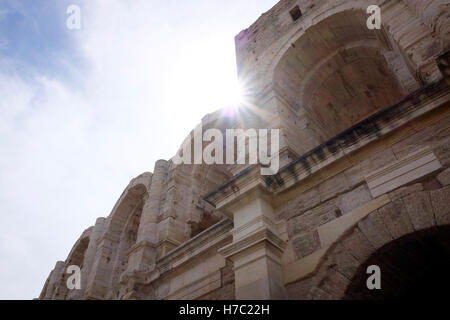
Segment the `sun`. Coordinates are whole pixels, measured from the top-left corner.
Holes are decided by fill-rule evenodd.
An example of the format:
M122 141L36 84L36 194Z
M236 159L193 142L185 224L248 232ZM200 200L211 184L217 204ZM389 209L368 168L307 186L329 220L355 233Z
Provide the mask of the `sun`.
M239 82L236 67L236 62L234 48L230 45L226 47L221 44L214 48L209 47L202 50L196 47L190 50L186 50L173 63L171 68L166 75L166 90L164 96L165 104L170 112L178 115L179 122L188 123L194 123L206 115L221 109L226 109L232 111L234 115L244 103L243 87Z

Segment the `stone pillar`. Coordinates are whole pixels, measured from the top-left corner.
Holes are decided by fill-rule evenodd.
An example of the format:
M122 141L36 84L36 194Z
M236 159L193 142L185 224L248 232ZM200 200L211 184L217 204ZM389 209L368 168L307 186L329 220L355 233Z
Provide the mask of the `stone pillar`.
M91 271L93 267L97 250L98 243L100 238L104 231L104 227L106 219L104 218L98 218L93 229L90 237L90 241L85 253L84 265L81 271L81 285L84 296L86 297L86 292L88 287L90 283L90 276L92 273Z
M286 242L286 238L285 227L283 223L276 223L274 216L273 209L269 202L265 200L261 191L252 196L246 197L247 201L236 204L229 210L233 212L234 227L233 232L233 242L220 250L221 254L230 259L234 262L235 281L236 299L241 300L247 299L252 300L286 299L287 296L284 285L281 264L281 256L284 250Z
M87 288L85 294L86 299L97 300L105 299L110 288L111 270L112 270L111 263L111 258L116 246L120 239L120 235L113 232L105 232L99 240L98 248L97 248L94 260L88 281Z
M177 214L176 196L177 198L177 183L176 178L178 173L174 166L171 165L169 169L167 183L166 195L164 203L161 208L160 213L160 217L158 227L158 235L159 239L158 246L158 255L163 256L184 242L186 225L184 221L181 221ZM194 168L200 167L200 165L194 165ZM182 209L186 211L186 208Z
M51 272L48 278L45 286L41 294L39 299L44 300L50 300L54 298L55 290L59 282L60 282L64 275L65 269L65 263L61 261L58 261L55 266L55 267Z
M164 190L164 185L167 177L168 167L168 162L164 160L160 160L155 163L155 168L148 196L143 207L137 238L136 244L130 249L129 253L128 272L146 272L153 270L156 257L156 248L159 242L158 231L158 223L161 204L161 200Z

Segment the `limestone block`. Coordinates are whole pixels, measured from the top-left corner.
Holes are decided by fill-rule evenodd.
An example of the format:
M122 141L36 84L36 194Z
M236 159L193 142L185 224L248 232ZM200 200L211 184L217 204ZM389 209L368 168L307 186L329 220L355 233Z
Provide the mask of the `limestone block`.
M448 186L450 183L450 168L448 169L447 169L443 172L438 175L437 178L440 183L444 186Z
M432 205L434 209L435 216L438 224L442 225L450 222L450 186L445 187L439 190L434 190L430 192L430 196Z
M367 183L373 196L376 197L383 194L414 181L431 173L438 170L442 167L436 156L431 149L427 147L412 153L398 161L394 162L387 166L368 175L366 178Z
M401 199L394 201L379 209L378 210L381 217L385 225L394 239L399 238L407 234L414 232L414 229L407 212L405 207Z
M311 297L307 297L314 300L320 300L324 301L325 300L334 300L334 298L333 296L322 289L318 288L314 288L312 292L312 293Z
M344 173L348 179L350 188L352 188L364 181L365 181L365 176L371 172L381 168L397 160L391 149L386 149L378 152L353 166L345 171Z
M330 199L344 192L349 189L349 185L348 181L346 177L343 173L341 173L327 180L320 185L319 186L319 192L321 200L321 201L325 201Z
M320 248L320 241L319 236L317 231L313 232L312 232L301 235L293 239L293 243L292 241L294 251L299 259L304 257L312 253L318 249Z
M423 191L423 186L420 182L416 184L410 186L402 187L389 193L389 196L392 201L394 201L401 198L406 196L410 194L418 192Z
M450 140L448 131L450 126L450 116L448 116L448 107L443 106L441 111L435 113L436 118L433 117L429 118L425 117L424 122L420 119L413 122L414 128L417 132L393 145L393 150L398 159L401 159L415 151L420 147L425 147L427 146L431 148L439 160L442 165L447 166L450 164Z
M374 248L372 245L362 233L359 228L355 228L351 234L346 238L342 244L346 249L350 251L352 255L356 257L360 261L364 261L371 255L374 250Z
M294 199L290 200L285 207L285 212L281 216L284 218L289 219L294 217L300 215L306 211L316 206L320 203L320 196L318 188L313 188L303 193Z
M434 151L435 151L437 157L444 167L445 166L450 166L450 141L447 141L436 147Z
M368 188L366 184L365 184L345 194L340 197L340 207L343 214L347 213L355 209L372 200L372 197Z
M415 193L404 198L402 198L411 221L416 231L429 228L435 225L432 206L429 193L425 191L421 192Z
M306 300L308 297L312 289L315 284L314 278L310 277L293 283L287 284L286 287L288 294L290 300Z
M299 216L292 219L287 222L288 235L291 237L297 234L313 230L318 227L326 223L335 219L340 211L338 204L339 203L337 198L328 201L322 204L315 208L310 210Z
M330 294L336 298L343 296L347 287L349 286L350 280L342 275L342 274L336 271L331 268L327 268L324 276L319 273L318 277L322 276L323 278L319 284L319 288Z
M343 274L347 279L351 279L356 272L360 264L360 262L353 256L339 243L334 250L333 261L335 265L336 270Z
M359 228L369 241L375 248L379 248L383 246L393 240L392 236L387 230L386 226L377 211L371 214L365 219L358 224Z

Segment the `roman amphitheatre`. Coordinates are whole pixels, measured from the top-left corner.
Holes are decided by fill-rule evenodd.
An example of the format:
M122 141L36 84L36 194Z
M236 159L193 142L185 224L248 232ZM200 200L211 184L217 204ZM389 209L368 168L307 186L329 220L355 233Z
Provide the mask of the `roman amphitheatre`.
M232 164L176 164L170 159L158 161L151 173L146 172L131 180L109 215L97 219L94 225L83 232L64 261L57 262L46 282L39 298L44 300L117 299L171 300L312 299L389 299L438 294L435 288L450 285L450 81L450 6L445 0L348 1L282 0L235 37L236 57L240 81L248 87L247 103L231 117L220 110L201 119L202 128L216 128L223 132L231 128L280 129L279 148L280 169L275 175L261 176L260 165ZM382 290L368 290L366 268L371 265L379 266L382 273ZM81 289L69 290L67 268L73 265L81 267ZM369 5L379 5L382 20L381 29L367 27Z

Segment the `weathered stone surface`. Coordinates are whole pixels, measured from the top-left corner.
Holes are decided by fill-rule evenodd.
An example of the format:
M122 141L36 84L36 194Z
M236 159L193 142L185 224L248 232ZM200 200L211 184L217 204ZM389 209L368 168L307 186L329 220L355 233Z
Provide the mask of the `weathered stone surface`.
M431 147L443 166L448 166L450 159L450 143L449 138L450 132L450 117L443 117L441 120L425 128L413 135L399 142L393 146L393 150L397 158L400 159L421 148L426 146Z
M431 204L429 192L424 191L412 194L403 198L404 203L409 216L415 230L420 230L428 228L434 226L435 224L433 209Z
M319 191L321 202L327 201L327 200L332 198L344 192L349 189L349 185L346 176L342 173L341 173L327 180L321 184L319 186Z
M288 203L278 210L281 211L280 215L282 218L289 219L298 216L302 214L306 211L320 204L320 197L319 193L318 188L312 188L299 196L293 199L288 201Z
M436 147L435 151L436 155L440 161L443 166L450 166L450 141L448 141Z
M446 169L446 170L440 173L437 177L438 181L444 186L448 186L450 183L450 169Z
M347 177L350 188L353 188L362 183L365 182L365 176L370 173L387 165L397 160L392 150L391 149L387 149L376 153L369 158L356 164L348 169L344 170L344 175Z
M353 276L357 270L361 262L360 262L353 256L339 243L335 248L332 253L332 257L333 267L340 273L350 280Z
M288 296L290 300L304 300L311 299L311 298L310 294L313 286L315 286L315 279L311 277L300 281L286 285L286 289L288 293Z
M317 207L306 212L301 215L289 220L288 221L288 234L291 236L307 231L311 231L315 229L319 226L328 222L336 218L340 213L340 209L338 205L338 199L336 198L328 201L322 204Z
M414 232L414 229L402 200L399 199L390 203L382 208L378 209L380 215L385 225L394 239L399 238L407 234Z
M220 288L213 291L197 299L199 300L235 300L234 272L232 263L228 262L226 267L221 270L222 284Z
M372 197L368 188L366 184L364 184L359 187L341 196L340 197L340 207L343 214L347 213L351 211L372 200Z
M399 188L389 193L389 196L392 201L394 201L401 198L406 196L412 193L423 191L423 185L420 183L419 183L412 185Z
M304 257L312 253L318 249L320 248L320 240L317 231L313 232L312 232L301 235L295 238L294 237L293 243L292 241L294 251L299 259Z
M450 213L450 185L439 190L435 190L430 192L430 196L432 205L434 209L434 213L438 224L444 224L449 223Z
M310 228L307 223L307 219L302 216L298 216L288 220L287 225L287 229L289 237L292 237L298 234L305 232Z
M372 213L366 218L357 224L361 231L375 248L379 248L393 240L392 236L387 230L386 226L377 211Z
M338 299L343 296L347 287L350 282L350 280L345 277L340 273L333 269L329 267L318 274L317 277L322 280L318 283L318 287L328 293L334 297L334 299Z
M342 244L354 257L360 261L364 261L373 253L375 249L373 246L364 235L359 228L355 228L349 236L345 238Z
M328 293L322 289L315 287L312 292L311 295L308 296L308 299L317 300L322 300L320 301L329 300L334 300L337 298L335 297L329 293Z

